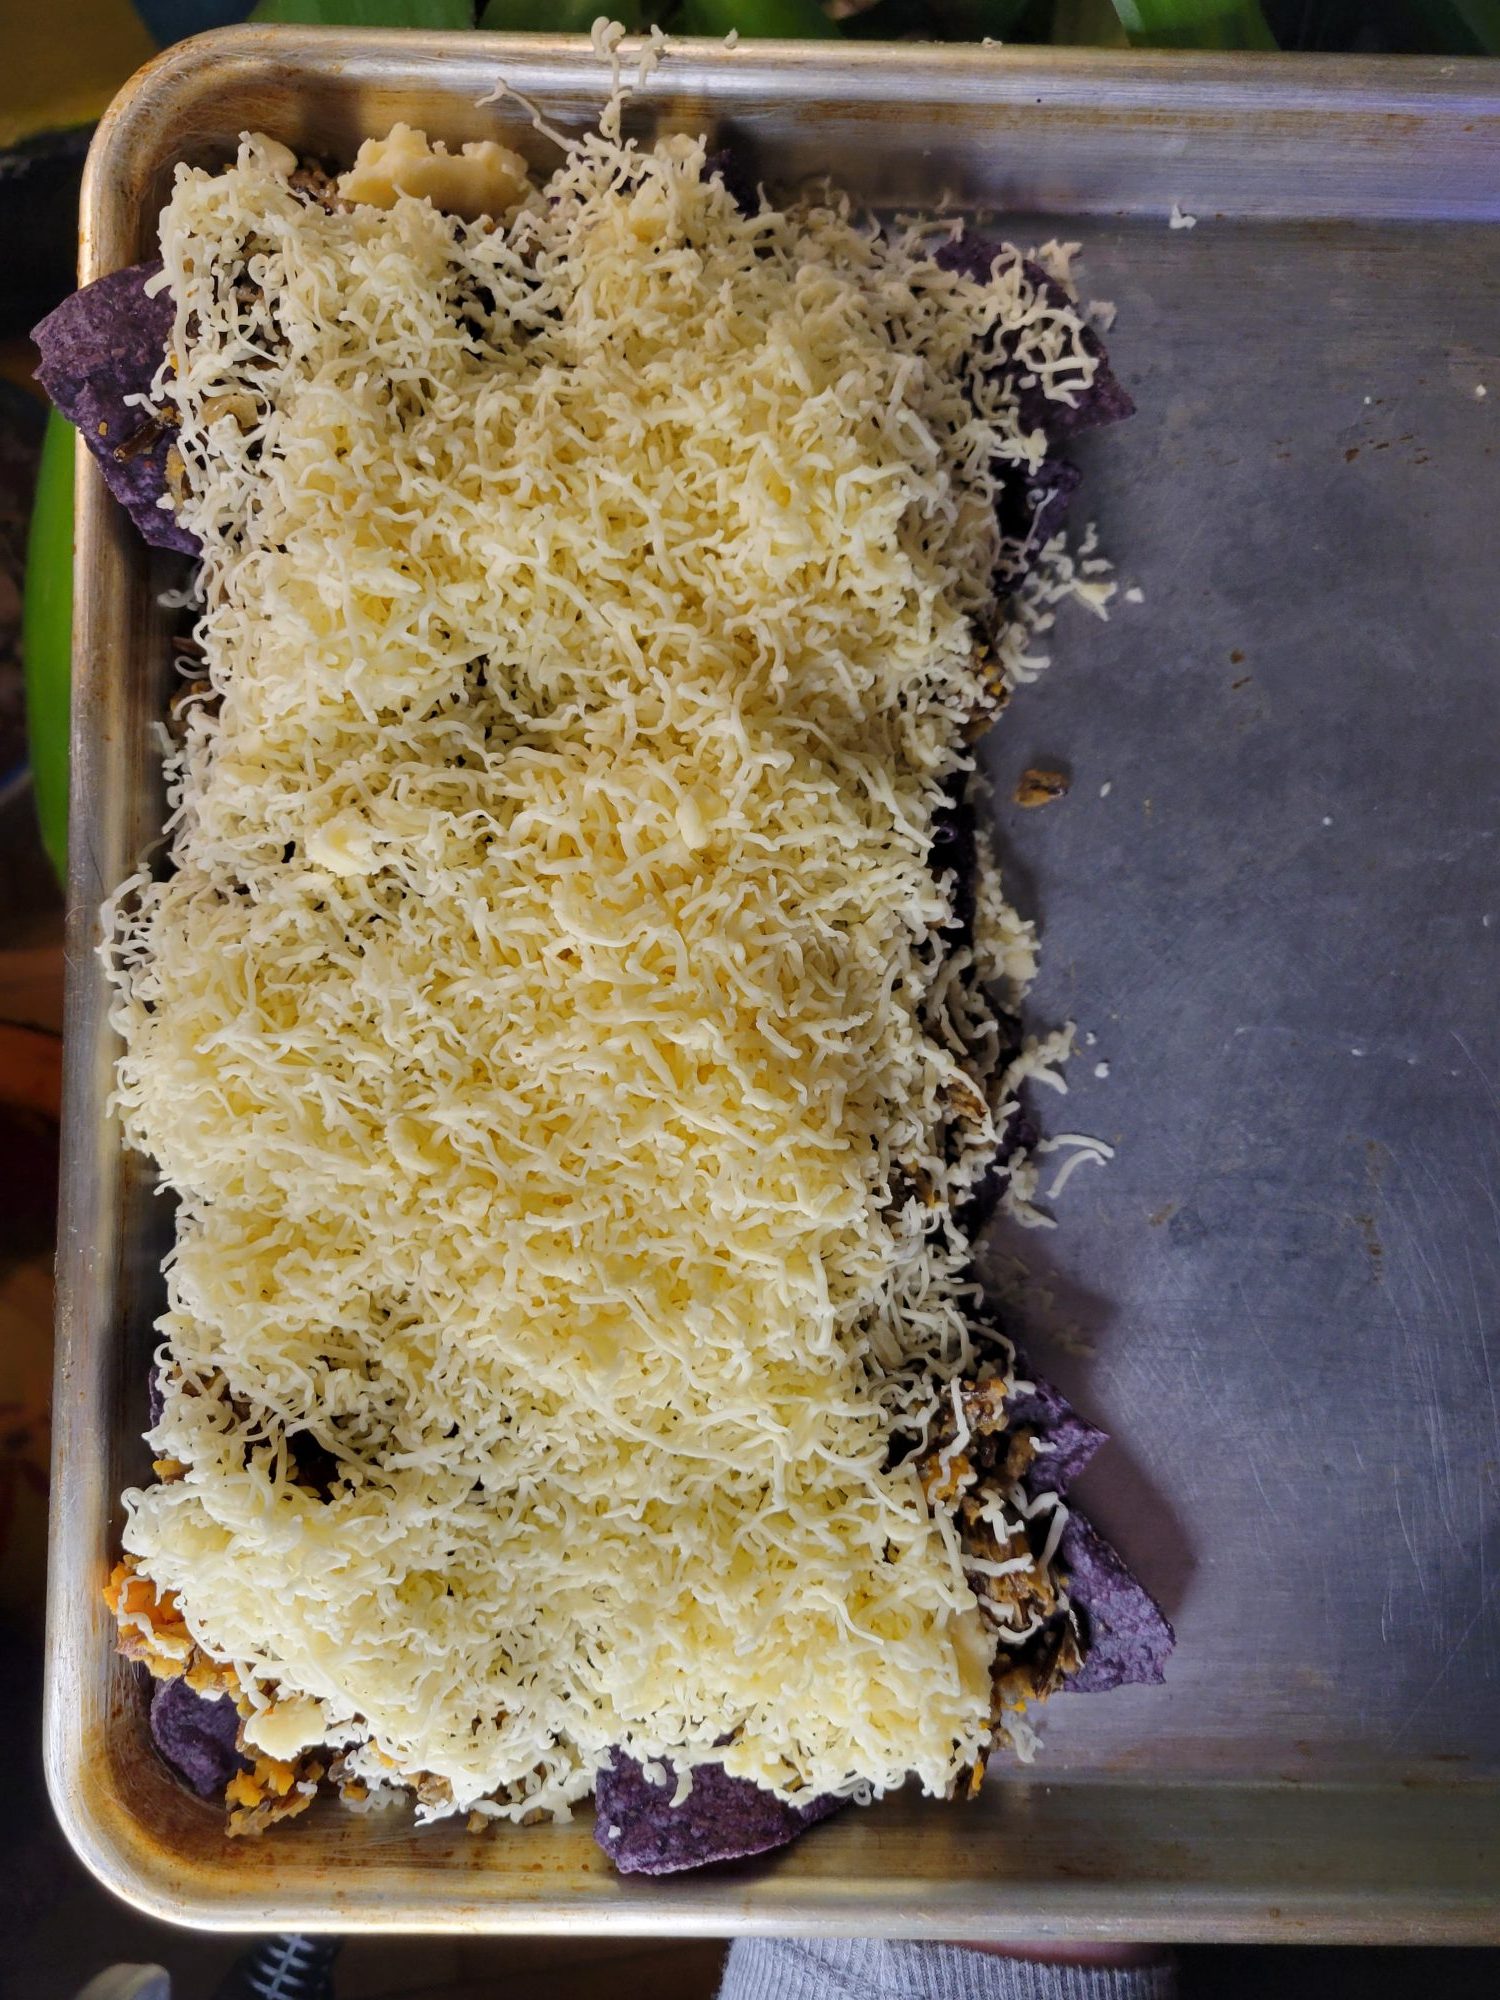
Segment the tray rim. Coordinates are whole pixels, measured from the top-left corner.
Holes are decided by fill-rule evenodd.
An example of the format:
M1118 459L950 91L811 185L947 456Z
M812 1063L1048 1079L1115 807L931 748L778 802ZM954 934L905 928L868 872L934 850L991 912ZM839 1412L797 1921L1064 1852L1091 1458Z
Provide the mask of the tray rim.
M920 1908L873 1880L844 1893L817 1878L810 1894L778 1892L779 1870L685 1878L670 1889L601 1880L597 1893L476 1894L471 1874L461 1894L336 1891L312 1868L305 1886L247 1907L225 1866L186 1886L128 1797L101 1794L74 1691L97 1665L97 1556L113 1502L99 1448L104 1360L81 1305L99 1283L102 1253L121 1254L102 1212L95 1166L106 1129L111 1043L93 951L96 931L91 836L116 745L90 732L91 695L124 642L111 620L125 578L145 557L122 527L89 456L80 453L76 483L74 664L65 1075L44 1737L48 1789L69 1842L104 1884L140 1909L171 1922L213 1929L445 1930L722 1936L731 1933L990 1937L1488 1941L1500 1939L1500 1882L1479 1875L1442 1897L1427 1880L1355 1906L1357 1893L1300 1887L1290 1854L1283 1885L1126 1880L1029 1885L1025 1905L992 1892L983 1908L937 1894ZM772 77L786 98L863 104L881 77L919 78L927 102L1003 103L1022 94L1056 103L1106 103L1125 115L1158 101L1169 80L1175 106L1267 106L1302 115L1327 112L1331 92L1349 114L1453 117L1468 107L1500 122L1500 62L1477 59L1190 56L1169 52L862 44L755 43L729 53L718 42L675 42L674 78L732 98ZM213 31L167 50L127 83L101 121L86 166L80 222L80 283L129 261L140 216L127 199L131 160L162 112L224 62L315 74L417 67L456 88L456 72L500 69L522 84L574 72L587 98L601 99L608 74L585 38L239 27ZM1441 1841L1491 1789L1476 1783L1401 1797L1415 1837ZM1071 1779L1038 1792L1070 1803L1080 1825L1128 1792L1143 1800L1154 1788L1138 1781ZM1232 1791L1248 1798L1257 1788L1223 1780L1163 1785L1187 1823ZM1393 1796L1379 1785L1304 1787L1302 1797L1362 1801Z

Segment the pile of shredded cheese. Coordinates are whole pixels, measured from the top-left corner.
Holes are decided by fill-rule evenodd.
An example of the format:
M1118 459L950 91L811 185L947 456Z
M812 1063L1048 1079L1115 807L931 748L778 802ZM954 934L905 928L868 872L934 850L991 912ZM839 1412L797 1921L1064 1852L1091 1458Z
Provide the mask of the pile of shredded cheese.
M424 1812L566 1813L614 1745L687 1771L709 1760L789 1797L947 1788L989 1740L995 1634L970 1587L950 1509L926 1504L912 1458L956 1374L973 1370L967 1240L953 1213L994 1154L1013 1081L984 977L1011 991L1029 977L1032 945L984 855L974 945L953 949L953 886L927 860L944 781L969 767L963 732L1005 664L1028 671L1026 625L994 630L996 479L1042 454L984 355L996 331L1024 326L1053 394L1071 396L1093 370L1070 319L1002 259L988 284L941 272L920 234L879 234L830 196L746 215L685 139L638 151L607 121L502 218L457 219L411 193L331 211L298 197L286 149L252 136L223 174L181 169L161 228L187 491L179 514L203 542L198 633L210 685L169 762L171 873L124 884L109 917L123 1123L180 1198L153 1444L179 1475L128 1496L127 1550L246 1693L249 1742L277 1756L329 1744L362 1784L416 1786Z

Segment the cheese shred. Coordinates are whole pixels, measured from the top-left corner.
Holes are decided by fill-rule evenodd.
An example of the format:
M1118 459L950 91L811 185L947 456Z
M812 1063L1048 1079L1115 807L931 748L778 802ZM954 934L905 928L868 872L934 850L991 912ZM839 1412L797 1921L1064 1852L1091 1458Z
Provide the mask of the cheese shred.
M974 944L954 945L954 883L928 867L936 813L969 766L964 733L994 694L993 660L1025 678L1050 610L996 623L997 482L1042 453L988 352L1022 327L1062 399L1090 379L1080 325L1004 257L984 283L939 269L921 235L875 231L834 195L744 213L693 140L638 147L605 123L500 219L440 213L409 166L370 203L305 200L286 149L252 135L224 173L180 168L160 236L177 326L157 393L180 413L184 523L203 543L196 632L208 684L168 761L170 872L124 883L107 913L123 1128L179 1199L151 1443L175 1476L127 1496L126 1549L207 1657L233 1666L256 1744L334 1751L356 1801L414 1788L423 1814L566 1815L615 1745L680 1773L714 1762L787 1798L948 1789L989 1743L996 1636L971 1587L950 1517L926 1502L912 1457L973 1356L968 1240L955 1215L997 1153L1016 1075L991 996L1025 982L1033 948L984 851Z

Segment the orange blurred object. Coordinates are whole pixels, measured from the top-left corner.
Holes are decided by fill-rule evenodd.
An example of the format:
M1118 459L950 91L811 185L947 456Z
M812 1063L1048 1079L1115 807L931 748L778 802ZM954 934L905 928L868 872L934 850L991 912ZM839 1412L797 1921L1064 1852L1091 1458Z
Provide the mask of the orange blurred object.
M42 132L93 122L102 112L120 86L155 53L155 42L128 0L77 0L69 9L65 32L60 32L57 11L41 7L15 7L8 10L4 33L6 62L0 68L0 148L11 147Z

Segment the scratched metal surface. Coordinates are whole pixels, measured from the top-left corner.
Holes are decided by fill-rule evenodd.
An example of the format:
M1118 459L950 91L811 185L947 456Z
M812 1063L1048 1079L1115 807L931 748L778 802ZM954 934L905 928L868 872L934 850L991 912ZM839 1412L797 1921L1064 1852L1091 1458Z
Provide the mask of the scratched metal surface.
M1500 296L1500 70L1487 66L934 48L698 47L671 56L630 115L730 137L781 182L830 168L873 202L957 201L1039 211L1035 235L1084 235L1088 290L1121 306L1112 346L1141 414L1086 445L1088 507L1143 602L1103 626L1066 616L1051 676L1021 694L991 746L1017 899L1042 917L1047 947L1033 1014L1090 1030L1061 1119L1119 1142L1115 1166L1072 1181L1058 1232L1019 1243L1055 1302L1030 1301L1032 1353L1118 1433L1084 1496L1176 1616L1181 1642L1166 1687L1052 1704L1043 1763L996 1774L973 1809L901 1798L840 1817L767 1864L644 1884L612 1875L585 1818L488 1840L322 1805L277 1838L235 1843L150 1751L137 1677L115 1657L99 1588L118 1544L120 1488L144 1470L142 1394L165 1219L106 1113L111 1056L93 913L161 825L154 745L165 675L160 583L85 462L78 485L68 1036L46 1743L53 1802L79 1854L123 1896L173 1920L241 1929L405 1928L1089 1937L1494 1938L1500 1925L1494 1611L1496 1151L1493 888ZM452 142L494 133L540 146L516 107L482 107L500 68L564 124L596 113L604 76L576 42L242 28L178 46L135 82L99 128L84 196L82 270L91 277L141 256L175 160L217 160L246 124L334 153L403 116ZM1003 803L1029 761L1070 765L1071 796L1024 816ZM1173 200L1203 218L1192 232L1166 228Z
M1047 1722L1048 1765L1304 1776L1494 1769L1500 1757L1500 1008L1500 561L1500 256L1481 230L1235 224L1202 218L1194 230L1088 228L1084 289L1120 303L1112 354L1140 402L1134 422L1089 443L1084 492L1123 578L1145 594L1102 629L1065 619L1052 674L1018 694L990 749L1020 894L1045 924L1038 1008L1098 1036L1071 1065L1073 1095L1047 1117L1119 1142L1117 1162L1069 1181L1055 1234L1017 1247L1053 1272L1075 1351L1039 1336L1035 1355L1119 1435L1082 1492L1177 1617L1181 1644L1165 1689L1056 1705ZM1074 775L1064 802L1027 813L1008 803L1020 768L1057 761Z

